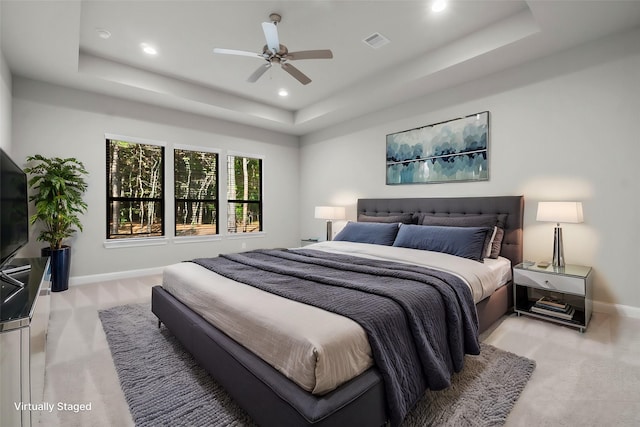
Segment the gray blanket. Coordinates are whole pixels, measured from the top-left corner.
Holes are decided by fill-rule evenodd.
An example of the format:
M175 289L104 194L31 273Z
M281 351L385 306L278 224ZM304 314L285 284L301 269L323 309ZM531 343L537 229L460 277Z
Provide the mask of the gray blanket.
M236 254L222 255L216 258L200 258L192 261L223 276L293 300L308 304L345 316L359 323L367 333L374 360L384 380L388 413L393 426L398 426L427 389L438 390L449 387L452 373L462 370L464 354L479 354L478 323L474 303L468 286L458 277L447 273L425 268L303 249L293 250L260 250Z

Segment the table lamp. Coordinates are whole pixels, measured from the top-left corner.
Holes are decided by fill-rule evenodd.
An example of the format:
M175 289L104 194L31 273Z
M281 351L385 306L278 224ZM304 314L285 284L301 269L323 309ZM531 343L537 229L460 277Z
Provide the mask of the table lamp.
M314 215L316 219L325 219L327 228L327 235L326 240L328 241L332 240L332 220L343 219L345 218L345 207L321 206L316 206L315 209L315 215Z
M536 221L555 222L556 226L554 230L553 267L565 267L562 232L560 225L561 222L568 223L583 223L583 217L582 202L539 202L538 205Z

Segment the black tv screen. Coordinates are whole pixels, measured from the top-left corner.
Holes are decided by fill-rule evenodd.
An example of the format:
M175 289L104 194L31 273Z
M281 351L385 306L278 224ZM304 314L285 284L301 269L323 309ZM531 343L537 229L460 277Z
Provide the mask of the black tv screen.
M26 175L6 153L0 149L0 268L12 258L19 249L28 243L29 235L29 226L27 180Z

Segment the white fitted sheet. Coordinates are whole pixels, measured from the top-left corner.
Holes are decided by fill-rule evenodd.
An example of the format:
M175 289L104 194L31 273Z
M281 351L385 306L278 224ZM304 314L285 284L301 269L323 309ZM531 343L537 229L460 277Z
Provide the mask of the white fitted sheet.
M374 365L369 344L364 330L355 322L345 317L268 293L251 286L232 281L196 264L185 262L165 267L163 277L163 288L230 337L253 352L304 389L314 394L320 395L328 392ZM510 279L511 273L510 262L506 259L488 260L484 264L446 254L403 248L346 242L321 242L304 248L376 259L387 260L425 266L451 272L463 278L472 291L476 303Z

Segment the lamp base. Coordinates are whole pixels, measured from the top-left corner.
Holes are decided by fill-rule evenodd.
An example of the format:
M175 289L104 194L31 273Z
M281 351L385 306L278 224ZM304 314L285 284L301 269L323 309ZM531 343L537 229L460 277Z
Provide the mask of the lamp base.
M327 241L331 241L332 239L332 222L331 220L327 220L326 222L327 232L326 239Z
M562 229L558 223L554 230L554 239L553 258L552 263L554 267L564 267L565 265L562 234Z

